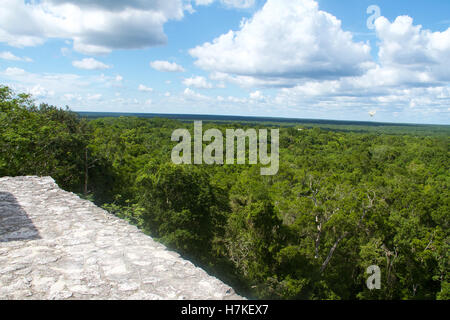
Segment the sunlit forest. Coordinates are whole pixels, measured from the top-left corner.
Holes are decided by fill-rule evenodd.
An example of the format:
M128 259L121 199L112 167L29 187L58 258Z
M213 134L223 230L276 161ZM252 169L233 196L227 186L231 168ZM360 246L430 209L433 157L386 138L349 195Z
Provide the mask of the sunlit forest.
M252 299L450 299L449 270L450 235L449 230L450 173L449 148L450 126L417 127L413 126L371 127L351 125L203 122L204 129L217 128L224 132L228 128L280 128L280 167L277 176L260 176L260 165L176 165L171 162L171 150L177 144L171 141L171 133L178 128L193 130L193 122L159 118L117 117L88 119L66 109L44 104L37 105L31 96L14 92L10 88L0 86L0 176L36 175L53 177L61 188L74 192L135 225L162 243L229 284L240 294ZM377 264L381 270L381 290L368 290L366 268Z

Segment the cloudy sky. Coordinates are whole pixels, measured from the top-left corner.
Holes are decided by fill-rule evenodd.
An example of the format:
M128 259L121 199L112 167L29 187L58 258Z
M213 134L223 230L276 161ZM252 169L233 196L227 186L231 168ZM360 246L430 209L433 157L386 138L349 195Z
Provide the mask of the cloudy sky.
M37 101L44 101L78 111L95 111L240 115L419 123L450 124L450 1L428 0L201 0L0 0L0 84L7 85L18 91L31 93Z

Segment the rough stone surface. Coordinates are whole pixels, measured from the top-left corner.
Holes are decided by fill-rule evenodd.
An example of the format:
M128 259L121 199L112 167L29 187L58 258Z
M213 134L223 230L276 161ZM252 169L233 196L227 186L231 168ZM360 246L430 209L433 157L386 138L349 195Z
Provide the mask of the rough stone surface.
M135 227L71 193L61 190L51 177L6 177L0 179L0 299L176 299L241 299L231 288L179 256L140 231Z

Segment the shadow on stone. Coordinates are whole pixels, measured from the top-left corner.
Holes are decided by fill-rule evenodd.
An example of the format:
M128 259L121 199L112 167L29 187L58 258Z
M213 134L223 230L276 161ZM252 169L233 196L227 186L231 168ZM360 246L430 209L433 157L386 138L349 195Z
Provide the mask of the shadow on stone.
M18 241L25 240L36 240L41 238L37 229L31 220L12 194L7 192L0 192L0 242Z

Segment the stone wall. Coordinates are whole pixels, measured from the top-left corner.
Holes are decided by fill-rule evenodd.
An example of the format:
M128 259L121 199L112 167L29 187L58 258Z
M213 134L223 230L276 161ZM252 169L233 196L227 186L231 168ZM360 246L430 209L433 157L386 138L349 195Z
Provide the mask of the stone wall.
M135 227L71 193L61 190L51 177L0 177L0 299L211 299L241 299L231 288L179 256L140 231Z

